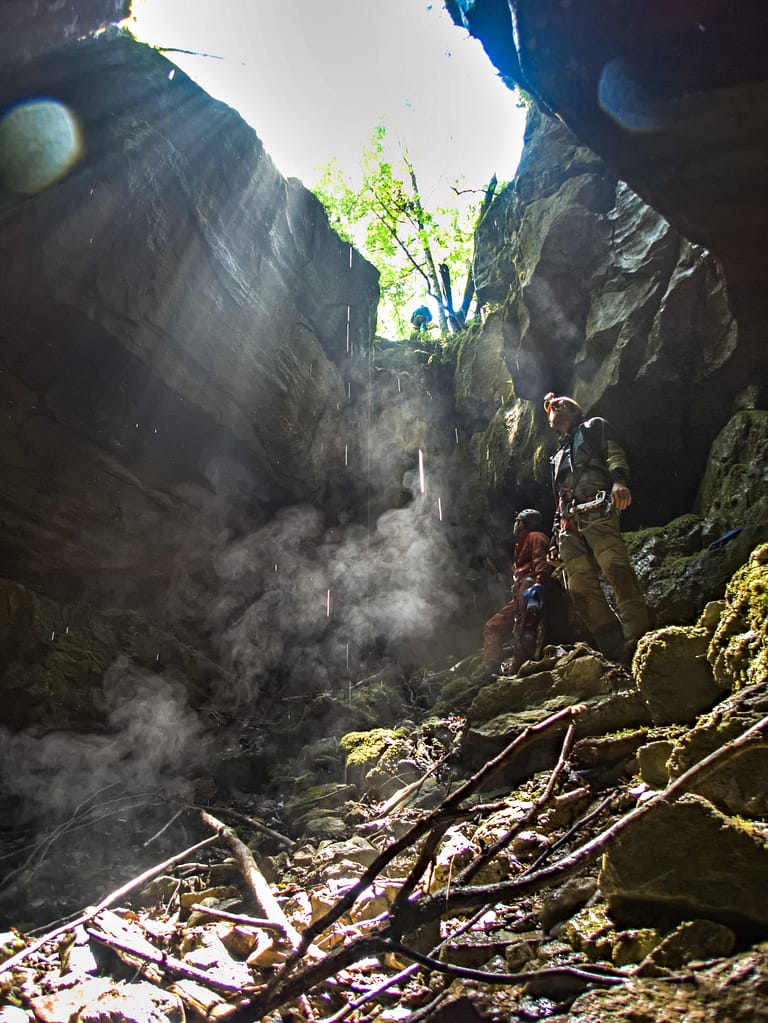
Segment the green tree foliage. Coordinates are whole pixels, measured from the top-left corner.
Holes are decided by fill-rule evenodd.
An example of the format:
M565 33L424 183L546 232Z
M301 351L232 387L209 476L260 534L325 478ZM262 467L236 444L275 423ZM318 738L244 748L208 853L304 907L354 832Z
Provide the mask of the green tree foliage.
M479 202L461 202L458 187L456 207L428 209L423 201L414 166L407 151L402 147L393 159L384 126L379 125L363 148L361 160L361 181L359 189L352 188L335 160L326 165L315 191L327 211L331 224L340 235L358 247L380 272L379 330L393 331L399 337L407 336L411 329L409 320L412 309L423 302L426 294L442 333L452 333L465 322L474 293L471 271L474 226L481 206ZM450 281L459 282L465 287L460 301L455 307Z

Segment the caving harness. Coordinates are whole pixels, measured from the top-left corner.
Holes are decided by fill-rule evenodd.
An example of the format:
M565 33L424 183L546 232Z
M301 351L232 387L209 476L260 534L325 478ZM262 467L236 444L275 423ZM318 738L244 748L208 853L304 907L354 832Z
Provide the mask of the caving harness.
M567 508L561 522L566 524L564 528L580 533L584 528L598 519L609 517L616 513L610 495L604 490L600 490L592 500L578 504L572 501Z
M587 453L587 459L578 466L573 465L577 443L575 433L570 437L570 449L567 454L562 449L552 459L553 469L553 485L558 503L559 528L553 530L555 540L558 532L563 530L580 535L586 527L596 521L616 514L609 491L603 488L587 501L577 502L575 494L584 474L588 469L597 470L606 481L608 476L602 464L595 462L593 452L582 430L581 442ZM568 457L573 478L569 487L557 484L557 473L562 457Z

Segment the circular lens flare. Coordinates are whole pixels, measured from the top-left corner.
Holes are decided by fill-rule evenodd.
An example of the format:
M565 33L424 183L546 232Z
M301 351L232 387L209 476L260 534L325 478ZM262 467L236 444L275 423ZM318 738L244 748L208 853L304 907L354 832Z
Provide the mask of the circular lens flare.
M62 178L81 158L84 152L83 135L78 119L64 104L55 100L40 98L18 103L0 118L0 179L6 188L21 195L35 195Z

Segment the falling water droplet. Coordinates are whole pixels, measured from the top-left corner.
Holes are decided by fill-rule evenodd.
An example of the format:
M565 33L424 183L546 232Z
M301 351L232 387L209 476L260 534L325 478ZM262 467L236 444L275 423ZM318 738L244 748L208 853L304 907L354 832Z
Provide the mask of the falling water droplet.
M168 81L173 80L173 79L175 75L175 68L173 68L169 71L168 76Z
M352 268L353 252L353 248L351 245L349 248L349 266L350 270Z
M278 565L276 562L274 565L274 572L277 573L278 571Z
M326 617L330 617L330 598L331 592L328 588L326 598Z
M351 400L351 381L348 381L347 388L347 394L348 400Z
M459 439L458 428L455 428L454 432L455 434L455 439L457 446L459 443Z
M344 462L345 467L348 467L348 445L345 445L345 449Z
M397 378L397 383L398 391L401 392L401 381L399 375Z
M56 633L53 631L51 637L51 642L53 642L55 638Z
M442 502L441 498L438 497L438 511L439 519L441 522L443 517L442 510Z
M424 494L425 492L424 458L422 449L418 449L419 484L420 488L420 493Z

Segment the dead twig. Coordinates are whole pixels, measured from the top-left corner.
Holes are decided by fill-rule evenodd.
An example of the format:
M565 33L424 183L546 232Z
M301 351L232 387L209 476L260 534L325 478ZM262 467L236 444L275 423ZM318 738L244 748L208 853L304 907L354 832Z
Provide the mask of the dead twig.
M148 846L163 834L185 811L185 807L182 807L167 821L165 825L161 828L152 836L144 842L142 847L145 848Z
M402 919L397 921L397 930L413 929L446 913L454 913L481 905L484 913L487 906L506 901L512 897L535 893L554 881L565 879L586 863L594 861L614 837L662 800L674 800L714 770L749 746L763 741L762 733L768 729L768 715L736 739L715 751L646 803L630 811L603 832L550 867L529 876L494 885L457 889L447 898L444 892L422 897L409 903L403 908ZM396 945L389 938L390 929L385 922L377 935L368 935L330 954L325 962L308 968L276 985L271 984L249 1009L252 1013L257 1006L263 1013L275 1008L361 958L382 951L400 951L409 957L412 951ZM478 970L472 977L500 983L528 983L533 977L563 975L561 971L508 975L477 976ZM606 982L597 970L580 971L588 982ZM518 980L495 980L498 976L508 977L517 976ZM418 953L411 957L419 963Z
M434 810L381 853L365 871L355 885L324 915L303 932L301 944L293 958L286 963L281 972L286 973L314 939L331 925L351 907L359 896L394 858L443 821L454 819L462 802L510 760L543 733L561 727L583 712L584 707L580 705L564 709L536 724L527 727L494 758L487 762L480 770L457 789Z
M24 949L0 964L0 974L12 969L18 965L26 958L54 939L71 930L94 919L100 912L119 900L133 890L187 858L192 853L215 842L217 836L211 836L186 849L182 852L145 871L105 897L96 906L89 909L80 916L46 933Z
M457 875L453 880L453 887L467 884L485 866L493 859L526 827L534 820L549 801L557 783L566 766L575 736L575 722L571 721L563 742L558 761L551 773L544 790L531 806L527 813Z
M260 821L243 814L229 807L219 807L216 806L207 808L207 812L228 815L237 821L266 836L271 838L287 848L294 848L299 844L294 840L289 838L272 829ZM195 808L203 812L205 808L199 806Z
M391 928L400 931L399 921L390 920L384 934L362 937L328 955L323 963L307 968L291 979L291 974L314 938L329 927L352 906L358 897L373 881L388 863L424 835L461 813L461 804L489 778L542 734L568 724L585 710L583 704L564 709L525 729L494 758L489 761L440 805L379 855L347 893L322 917L304 931L297 949L268 985L264 995L259 997L252 1007L254 1011L266 1012L296 997L298 992L305 991L378 948L385 935ZM403 910L413 916L413 907L421 904L417 901L403 905Z
M599 816L616 798L616 793L611 793L594 808L578 820L558 839L549 846L524 870L520 876L526 876L534 872L559 849L570 841L572 837Z
M194 981L212 990L230 995L249 991L241 985L218 980L205 971L191 966L159 950L151 950L147 947L139 948L125 940L108 934L93 927L85 928L88 935L100 944L130 957L153 965L168 973Z
M531 979L550 979L566 976L592 983L605 984L614 986L626 983L630 980L629 976L618 971L604 971L596 972L568 966L549 968L523 973L499 973L471 968L448 963L425 954L419 953L398 942L383 940L379 943L382 951L387 951L409 959L436 972L467 979L507 985L528 983Z
M267 930L276 930L285 935L285 927L283 923L271 920L252 917L247 915L232 913L195 903L190 908L190 912L195 911L206 915L212 919L219 919L247 926L261 928Z

